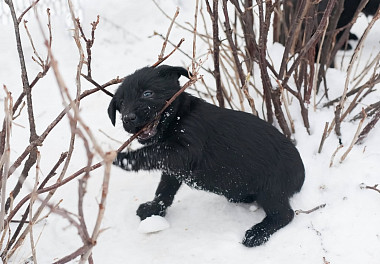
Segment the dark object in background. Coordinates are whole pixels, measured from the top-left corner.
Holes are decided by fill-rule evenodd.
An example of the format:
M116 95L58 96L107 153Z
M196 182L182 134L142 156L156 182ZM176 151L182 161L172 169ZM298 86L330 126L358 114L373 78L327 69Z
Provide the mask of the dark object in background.
M294 54L299 53L307 42L311 39L320 22L327 7L329 0L311 1L309 5L305 5L308 9L299 10L304 2L299 0L283 0L281 8L282 11L279 16L275 13L274 18L275 22L273 40L286 46L289 40L292 40L291 53ZM344 29L352 22L355 12L358 10L361 0L337 0L330 15L329 22L323 44L320 48L322 37L311 50L314 53L312 62L316 61L321 48L320 65L317 88L321 82L322 78L325 74L324 66L334 67L334 63L336 52L340 49L352 49L352 46L348 43L348 39L359 39L355 34L350 33L340 46L335 46L342 37ZM365 15L369 16L375 14L380 4L380 0L369 0L362 11ZM297 22L301 23L300 31L295 31L297 35L289 35L291 29ZM298 12L304 15L301 21L296 21ZM308 56L305 60L310 60L312 56Z
M371 15L375 15L376 12L380 5L380 0L369 0L367 4L363 10L362 12L366 15L368 16Z
M267 241L272 234L289 223L294 218L294 212L289 203L289 198L301 189L304 181L304 167L299 154L294 145L272 125L251 114L217 107L187 93L182 93L162 114L158 123L154 122L137 140L145 146L137 150L124 153L119 153L114 163L125 170L162 170L162 176L153 201L141 204L136 213L142 220L153 215L164 216L168 207L172 204L175 195L183 182L196 189L208 191L225 196L231 202L251 203L255 201L262 207L266 214L264 220L246 231L243 243L247 247L258 246ZM117 90L108 108L108 113L113 125L116 120L116 111L120 111L124 128L128 133L135 133L154 119L165 104L180 88L178 79L182 75L188 77L188 71L180 67L161 66L157 68L143 68L128 76Z
M337 28L342 28L349 24L352 20L354 17L354 15L360 4L361 0L345 0L344 3L344 8L342 12L338 21ZM363 10L361 11L367 16L374 15L376 12L380 4L380 0L369 0L367 4ZM348 50L352 49L352 47L349 43L345 43L347 44L343 45L342 49L346 49ZM336 44L342 36L343 34L343 30L337 34L336 40ZM351 33L350 32L349 39L357 40L358 38L355 34ZM328 0L324 0L321 2L326 2L327 5ZM323 3L319 4L323 6Z

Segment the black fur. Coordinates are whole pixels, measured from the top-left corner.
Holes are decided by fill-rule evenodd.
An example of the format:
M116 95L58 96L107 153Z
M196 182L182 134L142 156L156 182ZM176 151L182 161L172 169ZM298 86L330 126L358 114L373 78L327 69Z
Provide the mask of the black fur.
M287 138L271 125L255 116L247 113L220 108L183 92L162 115L158 127L138 140L145 146L137 150L118 154L115 164L126 170L162 170L162 176L153 200L141 205L136 212L142 220L153 215L164 216L181 184L185 183L194 188L208 191L225 196L229 201L249 203L256 201L265 211L266 216L262 222L255 225L246 232L243 244L249 247L260 245L267 241L272 234L289 223L294 218L294 213L289 204L289 198L300 189L304 181L304 167L298 151ZM186 76L188 71L179 67L161 66L157 68L143 68L128 76L118 89L109 106L108 113L113 125L115 121L116 110L120 112L125 130L130 133L134 133L153 119L169 98L180 89L178 78L182 75Z

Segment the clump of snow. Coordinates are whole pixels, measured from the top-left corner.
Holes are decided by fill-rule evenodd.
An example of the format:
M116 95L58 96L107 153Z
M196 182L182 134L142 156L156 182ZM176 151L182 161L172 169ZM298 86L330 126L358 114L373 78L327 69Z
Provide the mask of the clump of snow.
M147 234L162 231L169 228L170 226L169 222L163 217L159 216L153 216L149 217L140 222L138 229L139 232Z
M252 204L251 206L250 204L249 210L253 212L257 211L260 207L256 204Z

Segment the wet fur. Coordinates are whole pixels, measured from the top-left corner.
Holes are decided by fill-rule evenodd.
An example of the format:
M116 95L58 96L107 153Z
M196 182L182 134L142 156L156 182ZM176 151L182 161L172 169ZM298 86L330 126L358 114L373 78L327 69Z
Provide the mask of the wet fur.
M119 153L114 163L125 170L162 170L162 175L153 200L141 205L136 212L142 220L153 215L165 215L167 209L172 203L175 195L183 182L197 189L208 191L225 196L229 201L250 203L255 201L264 209L266 216L263 221L255 225L247 231L243 240L243 244L250 247L260 245L267 241L272 234L290 222L294 218L294 213L289 204L289 198L300 189L304 181L304 167L298 151L288 139L270 124L251 114L217 107L187 93L182 93L162 115L155 136L145 141L139 141L146 146L137 150L124 153ZM135 133L144 125L153 119L169 98L180 89L178 78L182 75L186 76L188 71L179 67L161 66L156 69L145 67L128 76L118 89L109 106L108 113L114 125L117 111L121 113L122 118L133 112L137 119L123 124L127 132ZM147 90L153 91L155 95L147 99L141 96Z

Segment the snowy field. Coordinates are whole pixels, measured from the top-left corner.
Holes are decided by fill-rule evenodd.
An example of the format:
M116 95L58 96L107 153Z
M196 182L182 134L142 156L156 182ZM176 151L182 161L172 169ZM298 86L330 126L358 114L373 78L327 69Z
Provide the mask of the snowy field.
M306 168L306 179L302 190L290 200L294 210L309 210L324 203L326 206L309 214L298 214L289 225L275 233L265 245L255 248L247 248L240 244L246 230L263 219L265 214L262 210L243 204L231 204L223 197L182 186L165 218L170 226L162 231L148 234L141 232L146 228L154 228L155 223L139 227L140 221L135 212L139 204L152 199L160 176L159 172L129 173L113 166L111 173L111 180L102 232L93 251L94 263L121 263L141 264L156 263L175 264L199 263L212 264L243 263L340 264L357 263L380 264L380 193L360 187L362 183L369 186L380 184L380 123L372 130L362 145L356 145L341 164L339 159L347 149L357 129L358 122L343 122L342 127L342 140L344 147L337 154L333 166L329 167L331 157L339 144L337 137L332 134L327 139L321 154L317 153L325 123L334 119L334 108L319 108L314 112L310 106L311 135L307 134L303 126L298 104L293 102L291 108L296 128L294 137ZM103 83L118 76L122 77L155 62L161 49L162 39L158 37L151 37L155 31L165 35L170 22L157 8L151 0L131 1L116 1L80 0L81 20L87 33L90 29L89 24L100 14L100 20L93 49L92 75L97 82ZM34 237L39 237L36 249L38 263L50 263L71 253L82 245L76 229L60 216L53 214L35 226ZM119 121L114 128L107 116L107 109L110 98L102 92L81 101L81 116L92 130L102 148L106 151L118 148L121 144L109 139L106 134L122 143L129 137ZM52 9L53 51L66 83L74 95L76 67L78 62L78 52L73 40L68 12L57 5ZM22 91L19 63L14 38L13 26L2 19L0 23L0 85L5 84L15 97ZM55 78L51 72L33 89L33 96L37 126L37 133L41 133L63 108ZM47 174L62 152L66 151L70 136L70 128L66 118L54 130L41 148L41 176ZM91 230L95 220L100 199L103 168L91 173L84 209L87 223ZM18 157L28 140L27 115L25 111L15 122L11 143L11 161ZM174 14L176 7L180 7L179 23L194 22L194 1L162 0L159 5L170 15ZM60 189L54 196L55 203L62 199L60 206L76 214L78 181L74 180ZM364 65L367 57L379 53L380 22L377 22L367 38L361 59ZM327 81L330 88L330 99L341 95L346 77L345 70L330 69ZM87 160L81 141L77 139L77 145L68 175L83 167ZM29 13L26 18L37 48L45 56L46 52L33 13ZM175 43L185 36L182 49L190 55L192 47L192 35L174 26L170 38ZM40 69L31 59L33 51L21 26L28 71L31 80ZM10 260L12 264L24 263L32 254L27 242ZM189 66L192 62L179 52L175 52L164 64ZM362 15L352 31L360 35L370 20ZM378 89L361 102L363 107L380 100ZM282 47L277 44L269 47L269 52L274 60L277 54L282 54ZM200 41L197 47L199 54L207 53L208 46ZM24 187L23 194L31 190L34 182L32 178ZM16 171L9 185L11 189L21 171ZM93 87L83 79L83 90ZM4 92L1 88L1 109L3 105ZM41 0L41 6L50 2ZM1 110L0 115L1 121L4 115ZM215 84L209 79L210 86Z

